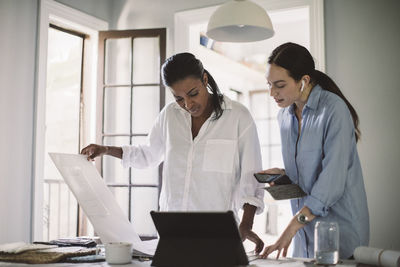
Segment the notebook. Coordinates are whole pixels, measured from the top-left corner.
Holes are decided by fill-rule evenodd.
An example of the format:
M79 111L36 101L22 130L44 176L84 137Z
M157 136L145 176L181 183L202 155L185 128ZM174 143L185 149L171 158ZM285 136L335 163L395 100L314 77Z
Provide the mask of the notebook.
M152 262L152 266L229 266L248 265L249 262L243 246L235 219L232 211L222 212L158 212L152 211L151 215L160 237L158 245Z
M97 233L103 243L112 242L128 242L132 243L134 251L138 251L147 255L153 255L155 251L156 243L155 241L146 242L142 241L129 220L118 204L111 192L95 167L84 155L55 153L49 153L50 156L69 188L73 193L79 204L92 224L96 233Z

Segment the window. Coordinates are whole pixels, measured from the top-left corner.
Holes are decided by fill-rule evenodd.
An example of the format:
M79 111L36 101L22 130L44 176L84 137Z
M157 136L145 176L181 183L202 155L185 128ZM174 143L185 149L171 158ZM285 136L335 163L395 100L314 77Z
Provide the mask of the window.
M250 98L250 105L251 111L257 126L258 132L260 139L261 150L263 157L263 165L265 168L273 166L282 166L281 144L278 124L276 118L279 108L273 100L268 94L267 90L253 90L249 92Z
M36 94L34 158L34 198L32 218L32 241L47 240L62 237L79 235L83 233L82 228L87 233L87 226L83 220L78 223L79 211L77 203L62 179L49 157L48 152L78 153L82 145L91 142L95 142L95 106L96 92L95 73L97 66L98 31L108 29L108 23L51 0L41 0L40 8L38 60L37 89Z
M250 109L256 123L261 147L262 161L263 169L274 167L283 167L283 161L281 151L281 145L279 128L276 116L278 112L279 108L274 101L269 95L267 90L253 90L249 92L250 100ZM282 205L285 201L275 202L266 192L265 200L267 207L266 221L264 233L275 236L279 234L278 225L278 219L279 213L278 205L283 206ZM284 203L287 205L290 203Z
M149 132L157 116L165 103L165 87L161 84L160 73L161 64L165 61L166 41L166 29L147 29L143 30L111 31L101 32L99 36L99 70L97 136L97 143L113 146L119 146L131 144L136 145L144 143ZM97 163L102 175L110 189L114 194L119 204L134 225L136 231L143 238L153 238L158 235L149 214L150 210L158 210L158 201L161 183L161 171L158 167L140 170L135 168L123 169L119 159L105 156Z
M106 31L107 23L51 0L42 0L41 5L37 102L36 119L35 160L35 210L33 214L33 233L32 240L38 241L78 235L93 235L93 229L73 197L49 158L48 152L79 153L82 147L90 143L100 143L112 145L137 144L144 142L152 124L165 102L165 88L161 85L160 74L160 65L165 61L166 45L166 29L159 29L116 31ZM117 200L128 216L133 222L137 231L143 238L157 236L149 214L149 210L158 209L158 200L160 181L159 168L148 170L122 169L119 161L106 157L98 162L99 169ZM57 38L58 42L53 46L54 36L61 36L65 39ZM54 25L48 31L50 23Z
M77 232L77 203L70 191L48 156L48 152L79 153L80 143L81 121L82 112L81 114L82 70L85 35L75 32L66 30L60 27L51 24L48 30L47 80L46 95L46 116L45 123L46 127L44 156L45 160L44 169L44 223L43 240L49 240L65 236L74 236Z

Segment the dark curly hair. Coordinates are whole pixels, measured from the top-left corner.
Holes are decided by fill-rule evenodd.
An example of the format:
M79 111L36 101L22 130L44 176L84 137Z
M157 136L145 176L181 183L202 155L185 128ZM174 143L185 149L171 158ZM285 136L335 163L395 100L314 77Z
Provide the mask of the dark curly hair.
M223 97L214 79L208 71L204 68L202 63L193 54L189 53L180 53L172 56L166 60L162 66L162 80L164 85L170 87L175 83L189 77L199 78L197 79L203 80L204 73L206 73L208 77L208 82L207 87L212 93L212 104L215 114L213 118L215 120L219 119L222 115L223 111L222 107Z

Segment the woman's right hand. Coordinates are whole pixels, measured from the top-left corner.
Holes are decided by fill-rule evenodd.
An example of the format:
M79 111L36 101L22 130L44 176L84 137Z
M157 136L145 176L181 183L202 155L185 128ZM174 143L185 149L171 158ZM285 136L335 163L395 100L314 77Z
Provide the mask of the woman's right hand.
M91 161L93 161L96 157L104 155L107 151L107 147L105 146L95 144L91 144L81 150L81 154L86 155L88 160Z
M285 174L285 170L284 169L276 168L272 168L270 169L264 170L259 172L259 173L270 174L279 174L283 175ZM270 186L274 186L275 185L274 182L270 182L269 184Z

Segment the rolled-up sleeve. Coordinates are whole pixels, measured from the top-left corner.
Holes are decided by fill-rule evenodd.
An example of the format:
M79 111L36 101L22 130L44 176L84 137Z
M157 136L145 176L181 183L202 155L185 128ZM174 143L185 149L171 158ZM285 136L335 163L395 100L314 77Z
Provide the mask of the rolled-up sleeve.
M264 192L263 185L259 183L254 177L254 173L262 170L262 165L260 147L257 131L254 121L251 118L250 124L247 125L241 133L238 141L239 149L239 157L241 169L240 175L239 196L237 202L238 207L242 208L245 203L252 205L257 207L256 214L262 213L264 206L264 201L263 203Z
M326 125L324 137L325 140L322 153L323 157L322 161L321 170L311 190L310 195L306 197L304 204L311 210L314 215L320 216L324 216L328 215L330 207L334 205L342 196L344 193L348 172L352 146L354 139L354 128L352 118L344 102L340 102L336 104L329 117Z
M122 166L126 168L128 167L141 168L146 168L156 166L160 164L163 160L165 151L163 128L164 113L162 112L158 117L149 134L145 145L135 145L127 146L129 145L122 146L123 153L122 158Z

